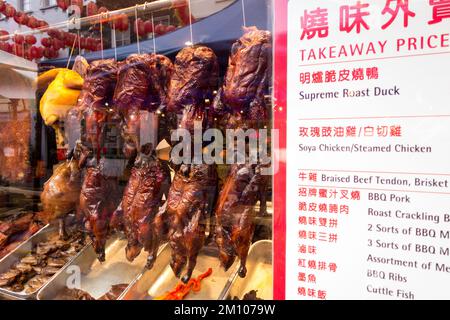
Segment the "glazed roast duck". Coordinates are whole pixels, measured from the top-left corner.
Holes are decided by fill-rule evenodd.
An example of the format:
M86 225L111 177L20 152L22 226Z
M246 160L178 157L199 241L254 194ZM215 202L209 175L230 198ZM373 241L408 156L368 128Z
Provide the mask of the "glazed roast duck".
M133 54L126 59L120 66L118 72L118 81L114 93L113 103L121 118L122 124L122 136L124 140L124 145L123 152L127 158L131 158L136 157L140 146L140 110L147 110L152 112L167 104L167 94L171 76L173 71L173 67L171 61L166 56L151 54Z
M261 127L267 124L267 112L264 100L264 96L268 89L271 69L271 34L267 31L259 30L255 27L244 28L244 35L232 46L231 55L229 59L228 67L223 86L216 97L214 105L215 112L217 116L223 119L223 126L230 129L239 128L244 129Z
M97 162L100 158L100 151L103 145L103 135L111 104L113 94L117 79L117 64L114 59L108 59L95 61L90 64L78 102L75 112L77 113L80 120L84 120L85 124L85 131L81 138L84 145L96 152Z
M79 209L85 220L85 226L88 233L92 240L92 244L99 261L105 261L105 248L107 239L110 232L110 221L114 211L117 207L120 200L120 195L117 177L107 176L104 159L102 159L96 165L96 159L92 159L92 164L87 167L79 198Z
M177 171L170 189L168 198L162 214L168 216L163 220L168 221L169 234L169 243L172 250L171 268L176 276L180 277L183 270L186 269L185 274L181 278L184 283L188 282L196 265L197 257L205 242L206 236L206 227L208 223L208 214L211 210L209 203L210 194L214 191L217 185L217 174L215 166L203 164L199 165L193 165L183 164Z
M152 144L143 145L141 152L134 165L127 185L124 192L121 203L114 213L111 224L113 228L124 232L127 238L126 257L131 263L140 253L143 247L149 254L147 268L151 268L156 258L159 247L166 238L166 232L165 217L159 213L159 209L163 203L162 199L164 194L167 197L168 190L170 186L170 171L167 164L159 160L154 156Z
M214 52L210 48L203 46L185 47L177 54L174 66L174 72L170 83L168 107L168 110L182 115L182 119L178 127L184 129L193 133L196 122L200 124L201 129L206 129L210 126L211 120L211 116L207 111L207 101L212 101L213 97L213 91L217 89L219 67L217 58Z
M205 243L208 220L212 210L212 203L217 187L218 179L215 165L199 164L182 164L175 167L175 176L169 191L168 199L162 211L163 220L167 222L168 230L168 238L172 253L171 268L176 276L180 277L184 269L186 269L181 281L187 283L191 277L196 264L198 254ZM212 99L213 91L217 88L218 68L217 58L212 49L202 46L184 48L178 53L174 65L174 73L170 83L168 107L170 111L183 115L178 127L193 133L196 122L200 124L200 129L204 130L210 126L210 117L208 113L206 100Z
M245 277L247 272L246 263L248 253L252 240L255 228L255 218L257 214L255 207L258 200L260 200L260 214L265 213L265 194L268 181L268 176L261 170L265 167L259 165L245 164L240 165L236 164L231 166L231 171L226 180L220 193L215 211L216 227L215 232L216 242L219 248L219 258L223 267L227 270L232 266L237 256L240 260L239 277Z
M204 105L205 98L212 100L212 93L217 87L218 74L219 68L217 58L215 54L210 48L203 46L184 47L177 55L174 65L174 72L170 83L168 109L172 112L182 113L185 106L191 105L200 106Z
M97 150L97 157L92 162L93 166L87 169L80 195L80 209L86 220L86 227L93 241L93 246L101 262L105 259L105 246L108 235L112 228L123 230L127 236L128 244L126 251L127 258L131 261L139 254L143 247L149 254L149 267L152 265L160 242L158 233L162 231L152 225L156 223L155 214L159 208L164 188L168 189L170 182L169 170L158 160L154 158L151 149L140 147L140 114L142 110L154 111L166 103L170 77L172 73L172 65L169 59L161 55L144 54L130 56L123 62L117 64L112 60L94 62L90 68L80 100L79 111L86 124L85 140L92 149ZM124 156L134 161L138 153L140 158L134 163L131 176L119 206L120 198L117 178L108 176L105 171L105 162L101 159L100 151L103 147L102 137L106 121L119 121L124 142Z
M126 252L127 257L131 262L143 249L149 253L147 267L152 268L160 244L168 239L172 250L172 259L171 266L178 277L187 264L187 271L182 281L188 281L195 266L197 256L204 243L207 212L212 212L212 205L208 206L209 194L217 184L217 176L215 166L203 165L199 166L183 165L176 169L175 178L166 196L167 200L165 206L158 211L162 203L162 197L170 184L170 175L166 164L155 158L147 144L139 151L138 126L138 115L140 110L153 111L168 104L172 111L183 114L183 121L179 122L181 127L189 130L200 114L202 121L206 120L205 98L212 96L213 84L217 80L218 70L217 58L211 49L204 47L190 47L182 50L177 56L174 69L166 57L155 55L136 55L129 57L127 65L122 65L114 101L124 121L125 142L130 146L125 149L125 155L129 150L139 153L120 205L113 216L112 225L116 228L124 231L128 240ZM141 80L129 82L133 78Z

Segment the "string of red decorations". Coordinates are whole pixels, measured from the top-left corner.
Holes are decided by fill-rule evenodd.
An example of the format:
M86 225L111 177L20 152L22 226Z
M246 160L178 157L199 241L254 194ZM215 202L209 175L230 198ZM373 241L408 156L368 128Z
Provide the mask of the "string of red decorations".
M7 18L13 18L16 23L20 25L26 26L32 29L44 28L48 27L48 23L46 21L40 20L36 18L21 11L17 11L11 4L7 3L3 0L0 0L0 13L4 15Z
M25 35L17 34L12 36L5 30L0 30L0 37L4 37L8 36L15 43L11 43L4 41L0 41L0 50L31 60L37 60L45 57L49 59L59 57L59 50L63 49L67 47L72 47L78 40L75 34L55 29L47 29L48 38L44 38L40 41L43 46L35 46L37 39L34 35ZM0 0L0 13L4 14L8 19L12 17L17 24L29 27L31 29L43 29L48 28L49 24L23 12L16 10L12 5ZM81 49L92 51L96 51L101 49L100 40L88 37L88 38L80 37L79 43ZM96 14L100 12L105 12L108 10L103 7L98 10L90 4L89 8L95 8L89 14ZM76 1L72 1L75 6ZM83 3L79 1L78 5Z
M48 29L49 25L46 21L40 20L22 11L18 11L10 4L0 0L0 13L6 16L7 20L12 17L17 24L29 27L31 29L39 29L46 30L48 37L40 39L42 46L35 46L37 39L34 35L23 35L19 34L11 35L5 30L0 30L0 46L0 50L2 50L30 60L44 58L55 58L59 56L59 50L76 45L81 49L92 51L102 50L100 40L90 37L81 37L77 39L78 35L71 33L56 29ZM134 33L141 38L153 34L156 36L164 35L177 29L175 25L166 25L159 23L154 26L150 20L146 21L138 17L137 22L134 28ZM71 6L78 6L81 15L84 9L86 16L94 16L99 14L109 12L106 7L98 7L96 3L91 1L85 7L82 0L57 0L57 6L65 11ZM108 19L110 27L118 31L127 31L130 26L129 18L124 12ZM187 5L174 8L175 14L183 25L189 24L189 13ZM12 43L1 40L4 36L15 43ZM193 17L190 18L195 21Z
M161 23L158 24L154 26L155 31L154 29L153 31L153 25L151 21L151 20L144 21L143 19L139 18L138 17L137 22L137 23L134 28L134 33L140 37L144 37L152 33L156 36L160 36L170 32L174 31L178 28L177 27L173 25L167 25L167 26Z
M0 41L0 50L22 57L29 60L40 59L45 56L55 56L55 53L51 52L46 52L45 48L39 46L35 46L37 39L34 35L18 35L10 36L8 32L4 30L0 30L0 37L4 37L8 36L15 43L11 43L4 41ZM2 0L0 0L0 13L4 15L8 19L13 18L17 24L29 27L31 29L48 28L48 22L36 18L21 11L17 11L12 5Z

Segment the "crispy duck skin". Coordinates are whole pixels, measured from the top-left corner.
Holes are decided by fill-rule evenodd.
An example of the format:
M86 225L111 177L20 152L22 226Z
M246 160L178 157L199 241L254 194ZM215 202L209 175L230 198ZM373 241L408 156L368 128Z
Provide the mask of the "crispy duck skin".
M206 130L210 128L212 123L210 115L207 111L203 105L195 106L197 105L185 105L184 109L180 123L178 128L184 129L188 131L194 136L194 130Z
M150 71L149 75L150 79L150 83L149 92L146 103L147 109L152 112L157 110L161 105L166 106L168 102L170 81L174 72L174 67L170 59L162 55L151 54L150 59Z
M168 110L174 112L181 113L186 105L200 106L204 104L205 99L212 99L212 91L217 88L218 69L218 61L216 55L211 49L204 46L198 46L194 47L187 47L183 49L177 54L174 66L174 72L170 84Z
M265 102L264 94L267 89L270 76L271 66L271 34L267 31L258 30L256 27L250 27L245 29L245 34L233 45L224 84L214 99L213 108L215 117L221 119L220 125L226 129L254 129L267 125L268 113Z
M198 254L205 242L205 236L208 214L208 209L209 193L214 190L217 183L217 174L215 165L191 165L183 164L177 172L171 186L165 208L169 224L169 241L172 251L172 259L170 265L176 276L180 277L182 271L187 266L186 274L181 278L184 283L188 282L195 267Z
M107 110L112 98L117 79L117 64L114 59L109 59L105 60L100 60L92 62L87 73L77 107L78 114L85 119L86 131L83 137L85 143L95 150L99 150L103 144L102 137L107 116Z
M231 171L219 195L215 211L216 225L215 233L216 241L220 251L219 258L223 267L227 270L232 266L237 256L240 260L239 277L246 277L246 263L248 252L252 239L255 227L254 222L256 214L254 207L259 199L260 201L260 211L265 211L265 193L267 182L267 176L261 175L261 167L257 165L241 165L237 164L231 166Z
M114 93L114 105L117 109L122 117L126 117L128 115L129 109L134 108L140 110L144 109L146 99L148 94L150 82L149 74L151 70L150 67L150 55L146 54L133 54L128 57L123 64L120 65L118 72L118 78L116 87Z
M118 204L118 200L120 196L118 190L118 182L116 178L108 177L103 174L102 164L95 167L91 167L87 169L80 195L80 211L86 219L86 228L92 240L94 249L100 262L105 261L105 246L109 230L111 217Z
M150 59L148 54L132 54L120 66L118 72L118 79L114 94L113 103L119 114L122 122L121 127L121 133L124 140L123 152L127 158L132 158L136 157L139 145L140 123L140 111L144 108L149 88Z
M132 54L120 66L118 72L118 80L114 95L114 104L124 118L127 115L130 108L136 108L140 110L145 110L154 111L160 106L158 105L167 103L167 99L170 81L173 73L173 66L169 58L162 55L148 54Z
M122 135L125 141L124 148L124 153L127 158L132 158L137 155L140 144L140 111L145 110L154 111L159 108L160 104L166 103L168 87L173 68L171 61L166 56L151 54L133 54L126 59L120 66L118 72L118 81L115 89L113 101L122 119Z
M112 219L111 226L116 229L123 230L127 236L128 244L126 248L126 257L131 263L140 253L143 247L149 254L147 267L152 268L158 249L164 238L159 225L155 220L158 214L159 209L162 204L162 198L163 194L167 195L170 184L170 172L168 166L153 157L151 153L152 146L146 145L137 159L133 168L121 202Z
M223 102L237 112L245 111L249 108L251 103L256 100L261 100L264 96L264 92L267 88L269 77L271 58L271 34L267 31L258 30L256 27L250 27L245 30L244 35L233 45L223 88Z

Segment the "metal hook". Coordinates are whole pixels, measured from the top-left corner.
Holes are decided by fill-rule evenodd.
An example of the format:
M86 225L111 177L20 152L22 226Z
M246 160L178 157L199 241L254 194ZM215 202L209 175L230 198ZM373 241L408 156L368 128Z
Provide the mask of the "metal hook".
M244 27L247 27L246 19L245 4L245 0L241 0L242 8L243 19L243 23Z
M189 19L190 27L190 35L191 43L192 47L194 45L193 36L192 18L191 4L191 0L188 0Z
M137 14L138 9L138 5L136 5L135 8L135 29L137 41L137 49L139 54L141 53L140 46L140 41L139 36L140 38L138 27L138 12Z
M79 51L78 53L81 57L81 37L80 30L77 30L77 35L78 45L78 49Z
M152 37L153 43L153 51L155 55L156 53L156 44L155 31L154 16L152 11L151 15L152 29L153 33Z
M17 55L17 45L14 40L15 36L18 34L18 30L16 30L15 29L14 34L11 38L14 42L14 54Z
M103 18L104 14L102 11L100 18L100 31L101 47L101 56L103 60L104 58L104 51L103 34Z
M112 27L113 31L113 33L114 47L115 59L117 62L117 41L116 32L115 19L112 20L113 28Z
M68 69L70 65L70 64L73 54L76 44L77 40L77 37L75 37L70 53L67 64L67 67L66 68Z

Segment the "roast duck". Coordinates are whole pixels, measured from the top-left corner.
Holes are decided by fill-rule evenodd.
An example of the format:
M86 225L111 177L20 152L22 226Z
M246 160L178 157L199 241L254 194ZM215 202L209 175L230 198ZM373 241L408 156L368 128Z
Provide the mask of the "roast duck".
M173 68L170 59L162 55L148 54L133 54L126 59L120 66L118 72L118 79L114 94L114 106L118 111L122 120L122 134L124 141L124 153L127 158L132 158L137 155L140 144L140 110L154 111L162 105L166 103L168 87Z
M130 56L124 63L116 64L113 59L93 62L88 71L78 107L78 111L85 122L86 131L84 137L87 145L98 152L93 162L94 166L88 168L85 175L80 197L80 210L86 220L86 228L92 239L94 248L100 261L104 261L106 240L111 227L110 223L120 198L117 179L106 174L101 152L104 145L102 137L106 121L120 117L122 124L122 135L125 141L124 153L127 158L134 158L140 150L140 110L153 111L165 103L172 66L170 60L164 56L143 54ZM152 224L154 217L154 211L158 209L162 196L158 194L164 189L162 183L168 185L170 180L168 170L145 150L135 165L121 205L114 216L113 224L120 229L122 225L128 238L127 257L131 261L138 255L142 247L150 253L149 260L150 266L158 244ZM154 209L145 207L150 204L155 205Z
M79 207L80 213L85 217L85 226L88 233L92 240L92 244L98 258L101 262L105 261L105 246L110 230L110 222L112 215L116 208L120 199L120 195L117 178L109 176L106 172L107 168L103 158L98 164L87 167L79 198ZM93 162L97 161L93 158Z
M143 247L149 254L147 267L151 268L156 258L159 247L165 239L165 232L166 228L164 218L159 211L163 198L163 193L167 198L167 192L170 185L170 172L168 166L156 158L154 155L151 144L143 146L133 168L121 202L114 214L111 225L116 229L123 231L127 237L128 243L126 249L126 257L131 263L140 253Z
M215 112L222 116L225 121L224 127L235 129L255 129L259 126L267 124L267 115L264 100L264 95L267 89L270 69L270 62L271 42L270 33L252 27L246 29L245 34L233 45L224 84L214 102ZM223 267L228 270L234 262L237 256L240 260L239 276L246 277L246 262L248 251L254 234L256 212L254 207L260 199L260 212L264 213L266 209L265 193L268 182L267 169L266 165L245 163L231 165L230 172L220 192L215 211L215 238L220 251L219 257Z
M85 123L85 131L82 137L83 144L95 151L97 160L98 161L101 155L101 149L103 145L103 136L108 116L111 111L110 105L117 79L117 64L114 59L108 59L95 61L91 63L88 69L82 90L75 110L78 115L80 120L83 119Z
M185 47L177 54L174 66L174 73L170 82L168 110L182 115L182 119L179 127L188 130L192 133L197 122L199 129L206 129L210 122L210 116L207 111L208 101L212 101L213 97L213 92L217 87L217 83L219 68L217 58L215 54L210 48L203 46Z
M217 183L217 174L215 166L203 164L199 165L194 165L182 164L176 173L170 189L168 199L165 206L162 210L167 216L169 231L169 243L172 250L171 268L176 276L180 277L183 270L186 266L186 271L181 279L184 283L188 282L196 265L197 257L204 244L206 236L206 227L208 223L208 214L211 210L210 205L210 194L215 190Z
M119 69L118 81L114 96L114 106L118 111L122 120L122 136L124 140L124 156L133 159L138 155L131 172L131 176L125 189L121 203L113 215L112 226L116 229L124 231L128 241L126 249L126 256L129 261L133 261L143 249L149 253L147 267L152 268L159 246L166 236L164 232L164 223L158 211L162 203L163 193L167 197L168 189L170 185L170 171L167 165L156 158L151 144L140 147L140 113L144 110L153 112L167 105L168 88L173 70L172 62L166 56L151 54L136 54L128 57Z
M266 124L267 120L267 112L264 100L264 96L267 90L270 77L271 67L271 34L267 31L259 30L255 27L245 28L244 35L233 45L223 86L216 97L214 105L215 112L222 118L226 128L253 128Z
M260 211L262 214L265 210L265 200L264 196L266 189L268 176L263 174L261 166L248 164L237 164L231 166L231 171L226 180L219 195L215 211L216 227L215 232L216 242L219 248L219 258L223 267L227 270L232 266L237 256L240 260L239 277L246 277L246 261L249 248L251 244L255 227L255 218L257 213L254 207L259 199L260 201Z

